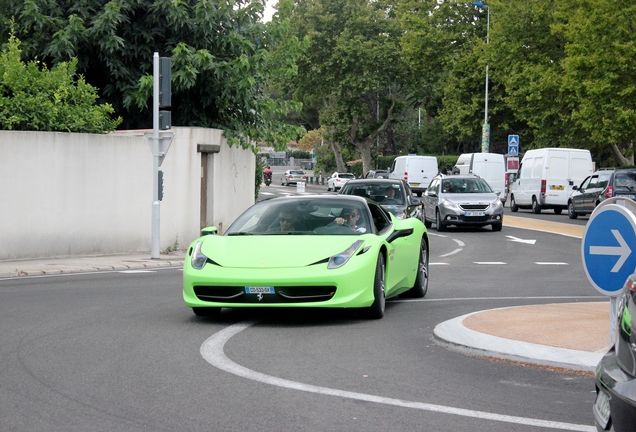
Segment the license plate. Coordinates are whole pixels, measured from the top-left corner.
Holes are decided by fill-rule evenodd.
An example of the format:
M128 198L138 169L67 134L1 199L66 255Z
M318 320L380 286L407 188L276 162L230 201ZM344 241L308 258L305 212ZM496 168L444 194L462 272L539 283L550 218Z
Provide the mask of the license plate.
M551 185L550 188L552 190L564 190L564 186L562 185Z
M593 408L593 412L596 419L604 430L606 428L609 421L610 415L610 410L609 399L607 395L603 391L599 391L596 398Z
M464 213L464 216L469 217L478 217L485 216L485 212L479 211L468 211Z
M275 294L275 291L273 286L246 286L244 291L248 294Z
M420 183L409 183L410 186L419 187L420 185Z

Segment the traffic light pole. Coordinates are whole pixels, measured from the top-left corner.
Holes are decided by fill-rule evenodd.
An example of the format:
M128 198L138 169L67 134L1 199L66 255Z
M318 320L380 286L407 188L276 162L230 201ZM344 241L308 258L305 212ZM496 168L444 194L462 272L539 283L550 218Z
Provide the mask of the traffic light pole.
M153 190L152 213L152 236L151 259L160 259L160 212L159 189L159 55L156 51L153 56L153 130L152 143L153 165Z

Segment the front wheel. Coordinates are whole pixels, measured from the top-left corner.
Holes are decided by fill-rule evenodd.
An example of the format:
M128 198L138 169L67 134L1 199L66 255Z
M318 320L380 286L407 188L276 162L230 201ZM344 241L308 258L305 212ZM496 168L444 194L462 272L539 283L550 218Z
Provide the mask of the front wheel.
M575 211L574 206L572 201L571 200L568 204L568 217L571 219L577 219L577 218L579 214Z
M371 306L364 310L363 315L369 319L380 319L384 316L386 303L385 294L385 273L384 258L381 252L378 257L375 274L373 291L374 295L374 301Z
M502 222L498 222L500 223L493 223L492 226L492 230L496 232L498 232L502 230Z
M446 226L442 223L441 218L440 212L438 210L436 213L436 227L438 232L442 232L446 231Z
M510 208L512 212L518 212L519 208L516 203L514 196L511 197Z
M415 298L421 298L425 296L427 292L429 280L429 261L428 244L423 236L421 243L418 263L417 276L413 287L405 293L405 296Z

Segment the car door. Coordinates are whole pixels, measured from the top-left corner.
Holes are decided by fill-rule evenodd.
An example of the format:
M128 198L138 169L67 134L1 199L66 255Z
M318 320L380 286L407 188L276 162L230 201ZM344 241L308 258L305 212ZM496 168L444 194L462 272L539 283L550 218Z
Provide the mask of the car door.
M584 194L591 180L592 176L589 176L579 185L576 191L572 193L571 197L570 197L574 207L575 212L580 212L584 213L585 201Z
M424 206L425 218L430 221L434 222L436 217L436 210L438 203L439 199L440 185L440 179L435 177L429 186L428 185L427 191L423 194ZM429 192L433 192L432 194Z
M589 214L594 210L596 200L599 190L599 176L596 174L589 177L589 181L584 186L584 188L580 195L582 203L578 212L582 213Z

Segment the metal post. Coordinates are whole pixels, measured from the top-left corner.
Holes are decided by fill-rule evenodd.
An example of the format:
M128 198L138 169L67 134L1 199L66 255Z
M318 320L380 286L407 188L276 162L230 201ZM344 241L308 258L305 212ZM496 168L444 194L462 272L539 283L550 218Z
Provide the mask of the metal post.
M160 259L160 216L159 185L158 177L159 167L159 55L156 51L153 56L153 128L152 150L153 158L153 191L152 214L152 236L151 259Z

